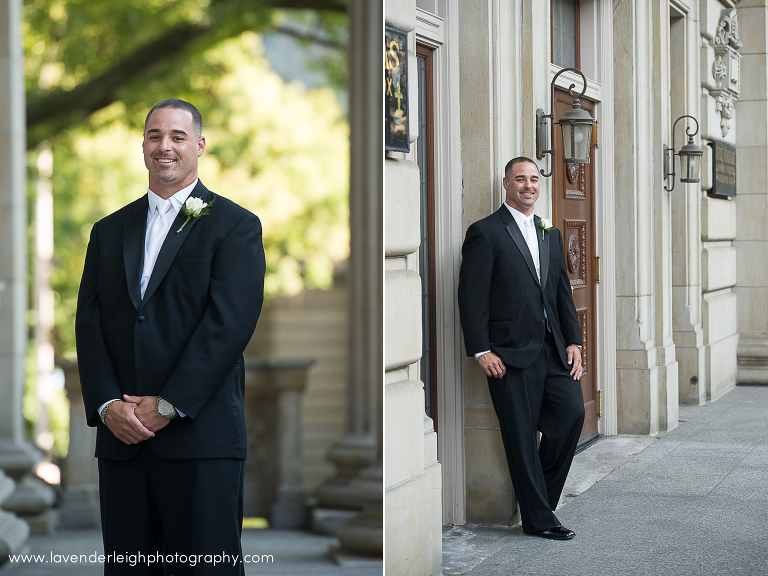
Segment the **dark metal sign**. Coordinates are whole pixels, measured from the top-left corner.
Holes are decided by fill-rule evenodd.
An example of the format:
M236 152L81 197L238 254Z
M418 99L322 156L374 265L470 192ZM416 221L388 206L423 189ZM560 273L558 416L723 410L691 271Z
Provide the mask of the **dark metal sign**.
M720 142L710 142L713 158L712 164L713 168L712 188L708 193L715 196L723 196L727 197L736 196L736 148Z
M385 27L385 146L386 150L409 152L408 102L407 43L407 34L392 28Z

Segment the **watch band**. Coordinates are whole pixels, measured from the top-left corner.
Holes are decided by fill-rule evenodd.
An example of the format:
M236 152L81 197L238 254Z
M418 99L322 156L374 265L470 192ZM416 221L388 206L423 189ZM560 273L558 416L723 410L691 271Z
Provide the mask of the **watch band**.
M119 401L115 399L108 402L102 409L100 413L100 418L103 424L106 425L105 419L106 413L108 409L113 403Z

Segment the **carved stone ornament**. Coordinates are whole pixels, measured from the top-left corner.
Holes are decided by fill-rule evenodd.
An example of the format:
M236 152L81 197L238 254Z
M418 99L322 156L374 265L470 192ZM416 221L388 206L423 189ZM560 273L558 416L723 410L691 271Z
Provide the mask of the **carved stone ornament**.
M723 62L722 55L717 55L715 61L713 62L712 73L718 88L725 88L725 80L727 73L727 65Z
M718 28L714 38L714 45L730 46L738 51L743 45L738 36L738 31L737 10L732 7L721 10Z
M737 10L732 8L721 10L718 27L713 39L714 61L712 67L712 76L715 82L715 87L709 91L710 95L715 101L715 110L721 117L720 125L722 136L726 137L731 127L730 120L734 118L735 108L735 103L740 93L740 62L742 57L737 51L743 45L738 36L738 29Z
M575 274L579 267L581 256L578 239L573 235L569 237L567 250L568 260L568 267L571 273Z
M718 95L716 102L716 111L720 113L721 119L720 125L723 138L726 137L730 129L730 121L733 117L735 112L735 103L732 97L726 93L722 93Z

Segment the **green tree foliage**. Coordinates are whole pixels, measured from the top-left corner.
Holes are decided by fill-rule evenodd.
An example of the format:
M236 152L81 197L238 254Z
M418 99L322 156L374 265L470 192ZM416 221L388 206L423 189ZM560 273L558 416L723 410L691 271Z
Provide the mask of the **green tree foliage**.
M307 91L299 83L286 83L271 71L263 56L259 36L248 31L207 50L185 64L189 82L199 97L189 97L202 110L207 148L200 161L200 178L209 188L232 199L258 214L263 222L267 264L266 297L280 293L295 294L305 287L331 287L335 267L348 256L348 127L332 89L326 88ZM78 286L91 226L95 221L146 192L147 175L141 150L141 133L146 107L138 114L130 112L125 102L116 102L92 116L89 122L71 130L55 140L53 177L56 261L53 283L57 297L56 336L60 353L70 355L74 349L73 321Z
M24 33L26 56L28 141L31 148L61 131L87 121L90 114L116 101L123 101L128 108L144 109L155 101L158 93L167 90L169 82L179 89L193 90L189 68L191 58L226 39L238 36L245 31L268 31L281 30L309 41L335 46L343 45L346 32L346 0L129 0L125 2L105 2L98 0L27 0L24 5ZM324 56L322 64L332 72L337 72L342 59ZM289 8L292 21L305 24L299 27L283 27L286 12Z

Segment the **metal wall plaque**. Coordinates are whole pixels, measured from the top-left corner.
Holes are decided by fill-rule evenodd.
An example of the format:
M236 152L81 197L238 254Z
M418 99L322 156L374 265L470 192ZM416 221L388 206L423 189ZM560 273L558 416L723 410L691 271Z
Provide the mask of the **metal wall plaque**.
M395 29L385 27L385 146L386 150L409 152L408 96L407 49L407 34Z
M713 185L709 193L714 196L731 197L736 195L736 148L727 144L719 142L709 142L708 144L712 149L713 160L712 163L713 176L712 181Z

